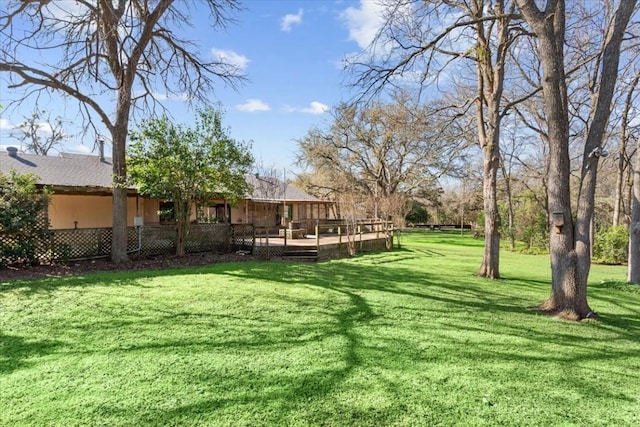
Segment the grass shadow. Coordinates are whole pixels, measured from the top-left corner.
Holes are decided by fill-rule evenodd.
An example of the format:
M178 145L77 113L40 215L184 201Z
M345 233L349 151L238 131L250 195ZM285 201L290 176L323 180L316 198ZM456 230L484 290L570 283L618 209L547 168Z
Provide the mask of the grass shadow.
M53 353L60 347L61 343L57 341L48 339L42 340L36 340L14 335L9 335L5 334L0 331L0 374L8 374L18 369L24 368L33 365L35 362L30 361L30 358L44 356Z

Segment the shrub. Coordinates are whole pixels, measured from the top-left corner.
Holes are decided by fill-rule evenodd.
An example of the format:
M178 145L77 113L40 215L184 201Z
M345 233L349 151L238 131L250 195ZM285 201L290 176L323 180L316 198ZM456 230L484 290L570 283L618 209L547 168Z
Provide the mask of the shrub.
M405 217L406 222L416 224L429 222L429 215L425 205L415 200L411 200L411 209L409 213Z
M36 187L36 177L31 174L20 175L13 170L7 175L0 174L0 266L9 264L24 263L37 264L39 250L45 245L48 232L48 222L46 215L49 192L45 189L41 191Z
M597 232L594 237L593 256L594 262L606 264L623 264L627 262L628 258L629 232L624 226L612 226Z

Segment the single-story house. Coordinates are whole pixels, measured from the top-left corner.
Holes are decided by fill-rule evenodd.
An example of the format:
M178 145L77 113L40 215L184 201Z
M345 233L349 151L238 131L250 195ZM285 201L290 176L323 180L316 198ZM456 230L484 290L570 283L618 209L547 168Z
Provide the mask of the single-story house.
M13 170L21 174L31 173L38 177L38 185L53 190L48 213L51 229L112 227L112 161L103 155L87 155L62 153L57 156L43 156L22 153L10 146L6 152L0 152L0 173L6 174ZM253 191L232 206L223 198L211 200L198 212L194 209L191 220L204 222L217 221L253 224L257 226L273 226L288 225L292 220L308 227L320 220L334 219L334 203L314 197L289 184L273 178L263 178L257 175L250 175L246 178ZM150 225L172 221L171 214L172 202L165 200L145 198L133 186L127 189L127 223L131 226L139 223Z

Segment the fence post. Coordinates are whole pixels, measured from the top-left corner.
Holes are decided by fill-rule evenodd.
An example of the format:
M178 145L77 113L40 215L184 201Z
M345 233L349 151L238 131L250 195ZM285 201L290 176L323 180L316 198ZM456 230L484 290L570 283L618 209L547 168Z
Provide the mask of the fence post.
M319 229L319 225L316 224L315 228L316 242L316 248L319 254L320 242Z
M256 238L256 234L255 225L252 224L250 225L251 229L252 242L251 249L251 253L254 254L255 252Z
M287 228L285 225L284 232L284 247L283 251L286 251L287 247Z

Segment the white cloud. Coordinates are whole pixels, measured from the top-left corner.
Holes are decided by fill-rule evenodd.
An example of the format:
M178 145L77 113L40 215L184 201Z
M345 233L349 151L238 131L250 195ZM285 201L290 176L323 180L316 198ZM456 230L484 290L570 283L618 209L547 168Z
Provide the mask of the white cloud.
M3 118L0 118L0 130L10 130L14 129L14 125L7 119Z
M85 145L81 144L76 144L76 145L69 147L64 151L70 153L85 154L91 154L92 152L91 148Z
M51 134L53 133L53 129L51 124L47 122L41 122L36 124L38 128L38 132L44 133L47 134Z
M370 45L383 23L383 17L382 13L384 8L379 2L367 0L361 0L359 8L353 7L349 7L341 13L340 17L346 24L349 31L349 40L353 40L358 44L360 48L365 49Z
M189 96L185 93L175 94L165 94L157 92L152 92L152 96L157 100L161 102L166 101L183 101L185 102L190 100Z
M310 103L309 107L303 108L285 107L285 111L291 113L301 113L317 115L322 114L329 111L329 107L327 105L317 101L314 101Z
M299 9L297 14L288 14L283 17L281 21L281 30L286 32L290 32L292 25L297 24L301 24L303 15L303 9Z
M328 111L330 108L326 105L317 101L314 101L310 103L310 107L301 109L301 112L309 114L322 114Z
M245 103L236 105L236 109L245 112L250 112L269 111L270 109L269 105L259 99L248 99Z
M231 50L215 49L211 49L212 55L219 61L227 64L234 68L238 71L244 71L250 61L246 56L237 53Z

